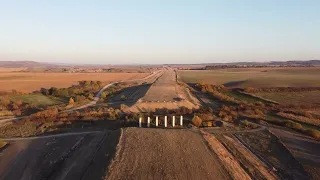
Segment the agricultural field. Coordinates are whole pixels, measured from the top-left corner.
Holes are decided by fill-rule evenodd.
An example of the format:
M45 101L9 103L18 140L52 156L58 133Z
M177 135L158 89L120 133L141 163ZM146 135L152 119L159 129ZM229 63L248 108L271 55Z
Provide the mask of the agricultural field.
M179 78L183 81L187 83L199 83L219 85L222 84L228 87L232 87L233 88L237 87L241 88L252 87L258 88L259 87L316 87L320 86L320 67L302 67L298 68L244 68L228 69L206 70L179 70Z
M14 72L6 73L8 72L2 73L0 71L0 91L7 91L16 90L20 92L24 92L26 93L41 89L42 88L48 88L52 87L63 88L68 87L82 80L95 81L102 81L103 83L107 83L111 82L124 80L137 79L145 77L151 73L37 73L29 72L31 73L23 72Z
M272 100L284 105L294 105L312 106L316 106L320 107L320 91L305 91L301 92L260 92L254 93L254 94L264 98Z

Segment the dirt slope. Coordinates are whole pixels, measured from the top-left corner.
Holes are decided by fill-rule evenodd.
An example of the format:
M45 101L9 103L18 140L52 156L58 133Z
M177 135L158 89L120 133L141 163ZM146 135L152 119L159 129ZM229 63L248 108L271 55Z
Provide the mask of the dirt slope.
M230 179L230 177L219 161L215 154L209 150L203 138L199 133L188 130L149 129L143 128L128 128L123 131L122 137L118 145L117 155L109 168L109 176L105 179Z

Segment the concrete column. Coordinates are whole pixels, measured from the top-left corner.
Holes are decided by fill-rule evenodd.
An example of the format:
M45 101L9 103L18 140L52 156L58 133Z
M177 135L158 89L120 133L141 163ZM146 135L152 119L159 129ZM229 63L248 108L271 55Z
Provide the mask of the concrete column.
M172 127L175 127L175 116L173 116L172 119Z
M180 126L183 126L183 116L181 114L180 119Z
M156 116L156 127L158 127L158 116Z
M167 116L165 116L165 121L164 124L166 128L167 126Z
M148 117L147 123L147 127L150 127L150 117Z
M142 127L142 118L140 116L139 121L139 127Z

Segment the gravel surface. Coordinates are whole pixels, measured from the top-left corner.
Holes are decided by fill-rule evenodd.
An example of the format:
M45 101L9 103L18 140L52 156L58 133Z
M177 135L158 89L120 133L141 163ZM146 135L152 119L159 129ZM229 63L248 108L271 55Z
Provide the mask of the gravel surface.
M216 155L209 149L200 133L189 130L179 130L136 128L128 128L123 131L122 136L118 145L116 156L109 168L109 176L105 179L203 179L230 179L230 176L221 164Z

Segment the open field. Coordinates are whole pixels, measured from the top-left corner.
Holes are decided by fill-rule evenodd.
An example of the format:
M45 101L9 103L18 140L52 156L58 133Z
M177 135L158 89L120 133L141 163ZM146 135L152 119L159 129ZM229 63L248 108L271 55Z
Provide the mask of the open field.
M25 95L14 95L10 96L12 100L16 101L20 100L24 103L33 104L37 106L45 106L56 105L64 103L66 103L67 102L59 98L55 97L51 97L45 96L42 94L27 94Z
M0 67L0 73L7 72L15 72L24 70L27 68L6 68Z
M320 91L305 91L303 92L260 92L254 93L257 95L264 98L272 100L284 105L292 105L319 106L320 108Z
M1 152L0 161L0 179L64 179L68 180L89 179L100 179L106 176L106 170L116 150L116 146L120 135L120 130L115 131L110 131L88 134L73 135L48 138L42 138L31 140L23 140L11 141L10 145Z
M238 87L242 88L249 87L316 87L320 86L320 67L301 67L299 68L244 68L228 69L206 70L182 70L178 71L181 80L187 83L202 83L220 85L218 84L223 84L230 87Z
M97 81L101 81L105 83L124 80L137 79L145 77L149 75L149 73L30 73L16 72L14 73L0 73L0 91L10 91L13 89L24 92L31 92L39 89L43 87L44 88L56 87L59 88L68 87L82 80Z
M136 128L127 128L124 131L117 150L117 155L113 161L109 169L109 175L107 179L231 179L216 155L209 150L200 134L189 130L172 130Z

